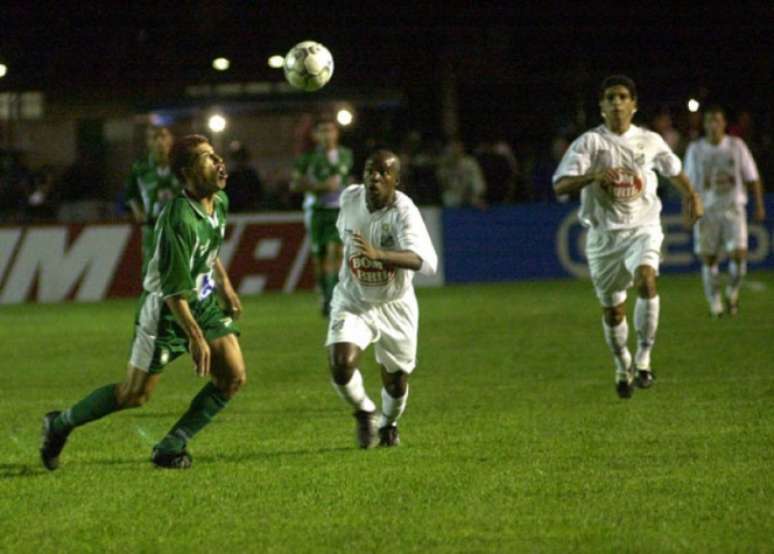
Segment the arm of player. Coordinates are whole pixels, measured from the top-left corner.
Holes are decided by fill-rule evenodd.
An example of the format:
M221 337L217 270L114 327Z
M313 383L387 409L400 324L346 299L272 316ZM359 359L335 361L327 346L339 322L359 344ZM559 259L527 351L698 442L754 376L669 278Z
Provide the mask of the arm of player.
M172 312L178 322L185 332L189 339L189 350L194 361L197 375L202 376L207 376L210 372L210 349L208 344L201 329L191 313L190 307L183 295L176 295L165 298L165 302Z
M128 203L135 221L138 224L143 224L146 220L146 216L143 209L137 201L131 198Z
M412 251L408 250L400 250L402 251L377 249L359 233L355 232L352 237L353 242L356 252L372 260L398 268L409 269L417 272L422 266L422 258Z
M760 180L756 180L745 183L751 191L755 201L754 221L761 222L766 220L766 215L762 184Z
M235 319L239 319L242 312L242 305L239 297L232 285L227 273L219 258L216 258L214 265L214 275L217 291L219 296L223 302L228 313Z
M686 219L686 224L691 226L699 219L703 216L704 211L701 196L694 190L688 177L682 171L676 175L669 178L670 182L676 187L683 197L683 203Z
M614 168L610 168L600 171L587 173L583 175L575 176L564 176L554 183L554 191L557 196L567 195L576 193L594 182L599 182L601 186L606 187L611 186L618 178L618 173Z

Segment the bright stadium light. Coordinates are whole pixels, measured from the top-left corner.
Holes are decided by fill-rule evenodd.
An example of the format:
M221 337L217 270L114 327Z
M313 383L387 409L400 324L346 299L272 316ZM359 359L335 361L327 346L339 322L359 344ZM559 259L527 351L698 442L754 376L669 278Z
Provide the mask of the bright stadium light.
M284 57L280 55L272 55L268 60L269 67L277 69L284 67Z
M689 111L693 113L698 111L700 107L700 105L699 101L693 98L692 98L688 100L687 106Z
M213 68L219 71L225 71L229 69L230 65L230 60L224 57L218 57L213 60L212 64Z
M214 114L209 118L208 122L208 126L211 131L215 133L220 133L225 129L227 125L227 121L224 116L218 114Z
M8 68L7 67L5 64L0 63L0 78L4 77L7 73Z
M347 109L343 108L338 111L336 115L336 119L341 126L347 126L351 124L353 120L353 115L351 111Z

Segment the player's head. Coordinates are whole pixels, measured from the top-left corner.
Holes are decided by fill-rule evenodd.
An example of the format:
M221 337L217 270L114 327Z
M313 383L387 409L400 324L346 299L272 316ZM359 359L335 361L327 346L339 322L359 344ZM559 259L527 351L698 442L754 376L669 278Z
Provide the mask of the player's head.
M146 130L146 143L148 150L157 162L166 162L169 157L174 138L169 128L162 126L149 126Z
M176 141L172 147L171 156L171 166L174 173L185 185L187 189L198 197L210 195L225 187L227 176L224 160L215 153L207 138L201 135L187 135Z
M324 117L317 120L314 127L314 137L317 144L327 149L335 148L338 144L339 134L339 129L337 123L331 118Z
M625 75L611 75L602 82L599 92L599 103L602 116L607 126L615 131L624 131L628 129L634 114L637 110L637 92L635 82Z
M394 201L395 191L400 181L400 161L397 155L390 150L380 149L373 152L366 160L363 177L366 190L366 200L369 210L374 211L385 207Z
M727 122L724 109L718 105L711 105L704 110L703 119L704 130L709 139L715 141L720 140L724 136Z

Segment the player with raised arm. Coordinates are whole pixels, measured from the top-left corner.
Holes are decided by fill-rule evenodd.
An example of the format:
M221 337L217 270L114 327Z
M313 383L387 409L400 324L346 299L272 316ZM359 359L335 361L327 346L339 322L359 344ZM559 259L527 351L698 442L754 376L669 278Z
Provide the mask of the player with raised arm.
M135 222L142 226L142 273L144 274L152 249L154 225L164 206L181 191L181 185L170 166L170 154L174 139L170 129L162 126L149 126L146 131L146 144L149 152L146 159L136 161L132 166L131 173L127 180L125 192L126 203L130 207Z
M437 267L437 256L420 213L409 197L396 189L400 178L400 162L395 153L379 149L366 160L363 184L350 186L341 194L341 207L337 225L343 240L345 261L340 270L339 281L334 291L326 345L329 350L329 363L334 387L339 394L355 411L358 445L363 448L373 447L378 440L381 446L396 446L399 442L397 423L406 406L409 388L408 379L415 367L418 330L418 307L412 284L414 273L434 274ZM373 342L376 360L381 367L382 387L382 409L377 421L376 406L366 393L359 369L361 354Z
M292 185L293 190L305 193L304 205L305 221L310 238L317 283L322 295L322 312L325 317L329 315L331 298L337 281L342 256L341 241L336 228L336 222L339 211L339 197L342 191L348 184L353 165L353 155L351 150L339 144L339 130L335 121L323 118L315 123L314 136L317 147L299 157L295 164Z
M172 168L185 185L185 190L164 208L154 228L153 253L149 261L138 306L126 379L122 383L106 385L96 390L63 412L56 411L46 414L43 421L43 441L40 452L43 464L50 470L58 468L60 452L73 429L117 411L141 406L149 399L159 380L164 367L186 351L191 353L197 375L210 379L192 401L188 410L153 449L151 460L157 467L188 468L192 460L186 448L187 442L221 411L244 384L246 377L244 361L237 337L239 331L233 320L241 315L241 303L218 256L225 234L228 199L223 191L227 177L224 163L204 136L190 135L175 143L172 152ZM225 309L220 306L216 296L223 302Z
M661 203L656 193L657 183L656 171L667 177L683 195L688 219L693 224L703 213L701 199L681 169L681 162L659 135L632 124L632 118L637 109L637 93L635 83L625 75L614 75L605 79L600 89L599 102L604 124L589 130L576 139L564 155L553 177L556 195L581 193L580 221L588 229L586 252L592 281L603 310L603 329L605 338L614 356L616 389L621 399L632 396L635 382L642 389L652 385L651 355L658 325L660 302L656 286L663 235L660 221ZM625 310L626 292L633 284L639 293L633 314L637 338L637 349L633 360L628 347L628 327Z
M755 201L754 221L764 221L766 216L762 188L757 167L751 153L742 139L726 135L726 120L724 110L718 106L711 106L704 112L704 123L705 137L690 143L685 156L685 172L701 194L705 208L705 216L694 225L694 243L695 251L702 261L702 277L704 289L712 317L720 317L725 311L732 316L737 315L741 283L746 272L748 239L746 213L747 195L746 186L752 190ZM723 249L729 256L728 272L729 278L724 297L721 298L718 259Z

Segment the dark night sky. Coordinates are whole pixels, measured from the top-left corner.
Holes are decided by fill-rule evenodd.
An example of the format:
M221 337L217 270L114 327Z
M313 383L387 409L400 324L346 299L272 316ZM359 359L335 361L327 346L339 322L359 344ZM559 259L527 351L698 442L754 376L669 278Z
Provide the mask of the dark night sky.
M0 81L0 90L36 88L58 95L85 96L125 95L150 97L177 94L185 84L222 80L279 80L282 73L266 68L266 58L307 37L327 44L336 58L336 73L330 86L367 89L388 86L403 91L418 115L437 99L439 64L449 62L456 73L463 122L478 118L486 125L551 125L553 113L580 100L592 105L599 78L611 72L628 72L639 84L642 105L681 105L688 95L705 94L705 99L722 102L732 109L751 108L771 126L774 9L764 1L719 12L704 7L681 11L649 10L643 2L630 9L624 4L584 5L580 8L495 8L482 1L468 11L455 11L438 2L421 9L395 9L384 4L370 4L354 13L328 3L318 9L266 2L193 2L162 7L136 1L124 8L84 8L65 3L5 2L0 40L0 57L11 69L7 77ZM233 66L227 76L215 74L209 63L217 54L232 58Z

